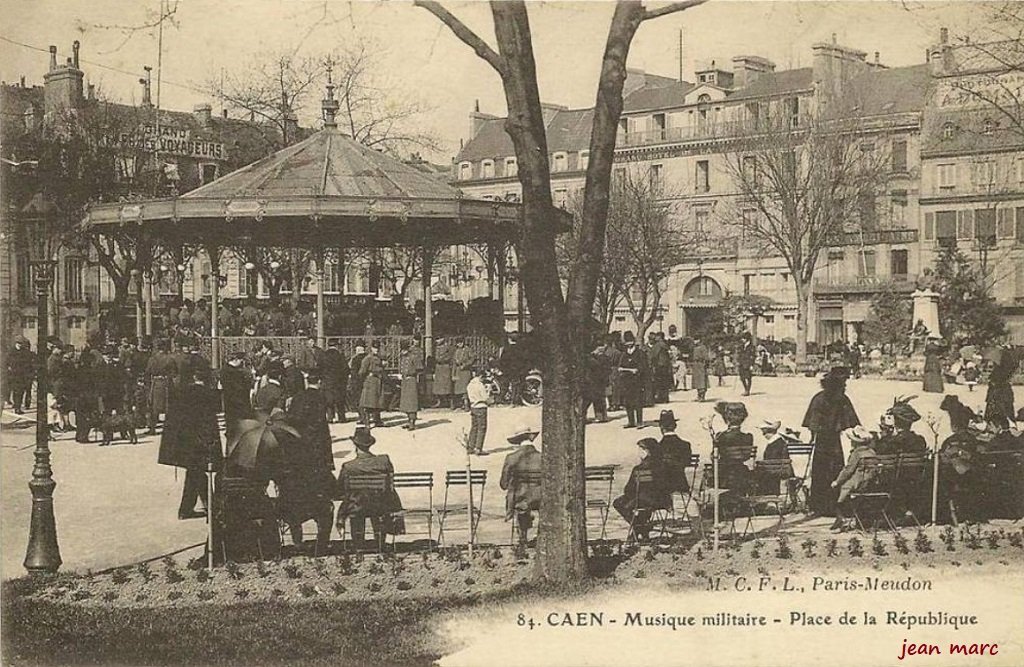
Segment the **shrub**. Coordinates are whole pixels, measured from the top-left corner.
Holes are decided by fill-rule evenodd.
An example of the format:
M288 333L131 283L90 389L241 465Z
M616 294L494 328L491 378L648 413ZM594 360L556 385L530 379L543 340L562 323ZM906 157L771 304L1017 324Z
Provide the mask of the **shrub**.
M239 588L234 591L235 597L241 600L247 599L251 592L245 588Z
M884 556L888 555L888 553L885 545L876 535L872 542L872 553L877 556Z
M816 554L815 547L816 549L817 543L813 538L807 538L800 545L804 552L807 558L813 558Z
M910 553L910 548L907 539L900 533L896 533L894 536L894 545L898 553L902 555L906 555Z
M955 534L952 526L947 525L940 535L940 539L945 545L947 551L955 551Z
M84 589L80 589L75 591L71 594L71 599L77 601L85 600L93 596L92 592Z
M111 574L111 580L114 584L121 585L129 582L130 578L126 570L122 568L114 570Z
M374 575L383 573L383 567L379 562L374 562L369 566L368 570L369 574Z
M331 589L334 594L339 595L343 595L347 591L346 587L339 582L333 582L331 585Z
M928 553L933 552L933 549L931 541L927 534L923 529L919 529L914 540L914 548L917 553Z
M148 562L142 562L137 565L136 570L144 582L148 582L152 580L155 576L152 571Z
M205 583L211 580L211 576L209 570L203 567L196 570L196 580L201 583Z
M976 550L982 548L981 539L977 532L972 532L968 531L965 539L968 549Z
M696 560L699 561L703 561L705 557L703 551L699 546L696 551Z
M999 533L995 531L989 531L986 536L986 541L990 549L997 549L999 546L1000 537L1001 537Z
M176 569L168 569L165 573L165 579L168 584L176 584L180 583L184 581L184 576Z
M290 562L285 564L282 568L285 573L289 578L294 579L298 579L302 577L302 572L298 565Z
M407 591L413 588L412 584L407 581L399 581L397 585L397 589L401 591Z
M325 560L317 558L319 559L313 559L312 563L315 573L320 577L327 577L327 572Z
M789 547L788 538L784 535L778 535L775 553L776 557L780 559L788 559L792 558L792 551L790 545Z
M838 544L837 540L833 538L826 541L825 545L826 549L826 555L829 557L833 557L837 556L838 552Z
M635 572L634 577L637 578L646 578L646 574L644 570L640 569Z
M1020 548L1024 548L1024 537L1020 532L1009 533L1008 539L1010 544L1015 547Z
M855 557L861 557L864 553L863 548L859 539L855 537L851 537L849 541L848 548L848 552L850 556Z
M103 592L102 599L107 602L111 602L117 599L119 596L118 592L113 590L109 591Z
M368 589L372 592L379 592L382 588L381 584L375 581L371 581L368 586Z
M205 588L198 591L197 596L201 601L208 601L214 598L216 593L213 589Z
M148 594L144 593L139 593L134 598L135 602L139 603L143 602L149 598Z
M259 560L256 565L257 575L262 578L266 578L269 574L269 569L264 561Z
M239 564L233 561L227 561L224 566L225 571L229 577L234 580L238 580L242 578L242 573Z
M300 584L299 591L301 596L307 598L314 597L317 593L316 588L312 584L306 583Z
M167 595L167 599L172 601L180 599L183 595L182 591L176 590L173 591L169 591Z
M278 588L275 588L270 591L271 598L280 598L284 596L284 591Z

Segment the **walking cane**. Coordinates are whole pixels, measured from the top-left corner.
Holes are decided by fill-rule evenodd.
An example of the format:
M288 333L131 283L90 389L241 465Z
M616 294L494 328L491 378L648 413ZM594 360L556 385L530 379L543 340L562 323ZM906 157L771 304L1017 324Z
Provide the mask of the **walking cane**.
M720 495L719 490L719 478L718 455L717 447L715 445L715 432L713 426L713 417L700 420L708 431L711 437L712 447L711 455L712 461L714 490L713 507L713 551L717 552L719 545L719 528L720 514L719 499Z
M931 524L936 526L937 522L938 483L939 477L939 440L938 435L937 420L934 415L929 414L926 422L933 434L933 475L931 505Z

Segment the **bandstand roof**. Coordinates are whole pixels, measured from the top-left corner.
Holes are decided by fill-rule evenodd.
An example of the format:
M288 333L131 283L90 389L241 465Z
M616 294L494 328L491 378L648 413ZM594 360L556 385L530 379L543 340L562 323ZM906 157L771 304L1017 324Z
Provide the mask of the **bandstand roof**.
M510 240L521 214L519 203L466 199L460 191L429 174L357 142L330 125L306 139L178 197L127 202L97 204L90 207L83 224L93 227L136 225L156 242L232 245L247 244L283 247L372 247L432 244L442 245Z

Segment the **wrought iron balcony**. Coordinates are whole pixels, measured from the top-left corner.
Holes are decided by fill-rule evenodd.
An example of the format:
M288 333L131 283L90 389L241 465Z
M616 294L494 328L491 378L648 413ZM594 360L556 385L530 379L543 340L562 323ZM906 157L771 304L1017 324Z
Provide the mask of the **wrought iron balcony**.
M701 139L729 137L748 133L756 127L752 123L745 121L729 121L709 122L692 125L634 132L619 132L617 147L632 147Z
M832 247L845 246L916 243L919 237L918 229L906 228L896 229L842 232L835 235L830 243Z
M815 294L823 295L834 294L871 294L888 290L909 293L915 291L917 276L906 274L887 275L841 276L815 279L813 287Z

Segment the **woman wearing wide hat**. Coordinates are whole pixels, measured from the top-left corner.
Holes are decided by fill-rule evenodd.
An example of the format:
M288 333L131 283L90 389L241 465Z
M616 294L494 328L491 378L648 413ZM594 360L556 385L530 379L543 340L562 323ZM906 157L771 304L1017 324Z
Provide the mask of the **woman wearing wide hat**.
M833 367L821 380L822 389L811 400L802 424L811 431L814 445L811 468L811 480L808 505L812 514L834 516L838 492L830 485L842 469L844 464L840 435L845 430L861 424L845 390L850 374L846 367Z
M942 370L942 354L945 349L940 336L929 336L924 351L925 360L923 370L923 391L931 393L942 393L944 389Z

